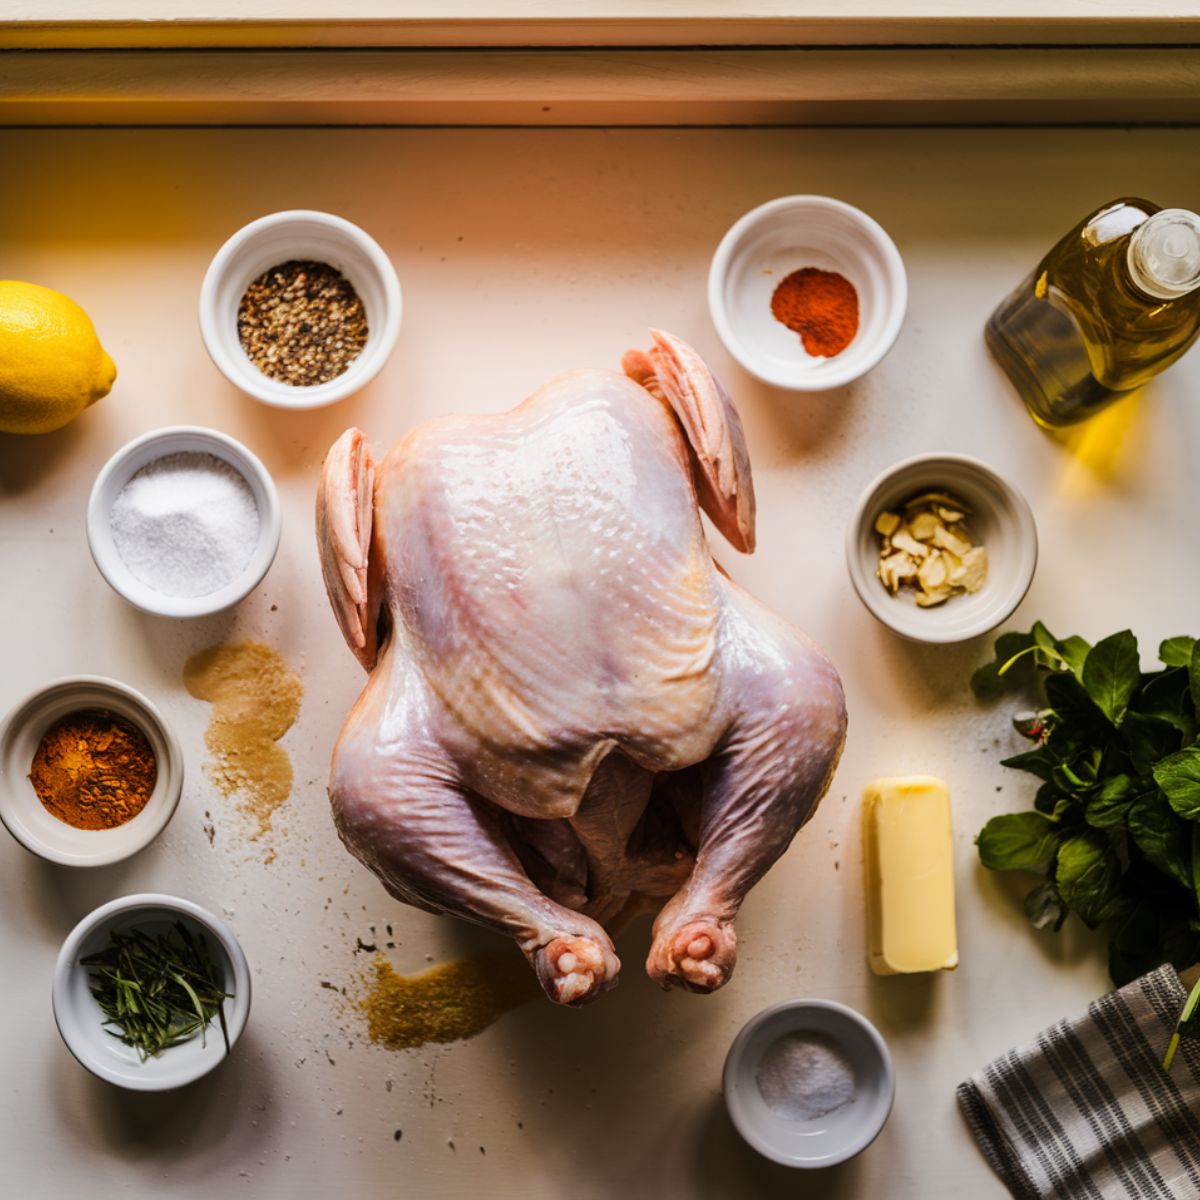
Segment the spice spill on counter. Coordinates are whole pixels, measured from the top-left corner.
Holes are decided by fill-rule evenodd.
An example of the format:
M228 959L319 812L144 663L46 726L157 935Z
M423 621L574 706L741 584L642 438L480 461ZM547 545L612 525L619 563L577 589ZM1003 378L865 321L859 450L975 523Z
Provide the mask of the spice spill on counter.
M271 834L273 816L291 793L294 771L288 754L278 743L298 717L303 690L301 681L274 649L254 641L215 646L191 656L184 665L183 680L191 696L210 702L212 709L204 740L212 759L206 766L207 774L222 795L235 799L251 825L250 840L260 840ZM264 859L269 862L274 858L274 850L268 846Z
M369 1040L390 1050L411 1049L431 1042L444 1043L472 1038L509 1011L541 995L540 987L520 955L484 955L443 963L411 977L399 974L384 955L377 955L359 980L359 991L350 997L350 1004L365 1021Z
M255 367L268 377L291 386L314 386L327 383L344 373L363 350L369 333L365 307L354 288L341 272L323 262L292 260L271 267L248 286L238 306L238 329L240 344Z
M259 542L260 518L254 495L244 477L230 464L210 453L182 452L162 456L139 469L117 495L110 513L110 527L116 551L133 576L144 585L170 597L191 598L208 595L236 580L250 563Z
M853 1066L838 1043L822 1034L814 1031L797 1031L778 1038L767 1047L756 1071L756 1084L767 1106L777 1115L793 1121L811 1121L835 1112L854 1102L856 1098L856 1082Z
M142 811L154 791L158 770L154 751L144 733L134 724L114 714L99 710L86 710L68 714L46 729L34 754L29 778L42 805L59 820L78 829L95 830L111 829L129 821Z
M857 335L859 324L859 307L857 291L852 283L840 274L813 267L805 267L790 273L775 287L771 300L771 310L775 319L800 336L805 352L816 357L833 357L845 350Z

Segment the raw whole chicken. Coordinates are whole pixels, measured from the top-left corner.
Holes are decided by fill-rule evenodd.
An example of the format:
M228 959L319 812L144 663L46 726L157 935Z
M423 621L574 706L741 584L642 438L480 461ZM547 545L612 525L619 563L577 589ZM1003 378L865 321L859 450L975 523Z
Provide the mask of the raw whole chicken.
M400 901L490 927L516 939L551 1001L580 1006L615 985L620 966L610 935L640 911L659 906L646 971L662 985L709 993L728 981L736 958L735 916L748 892L789 845L829 784L845 736L843 692L835 669L814 644L728 579L711 559L698 509L741 552L754 549L754 503L750 467L740 420L727 394L693 348L656 330L650 351L625 354L623 371L583 370L560 375L510 412L442 418L419 425L376 465L358 429L345 432L328 453L318 492L317 525L325 584L343 635L369 676L333 751L330 797L340 838Z

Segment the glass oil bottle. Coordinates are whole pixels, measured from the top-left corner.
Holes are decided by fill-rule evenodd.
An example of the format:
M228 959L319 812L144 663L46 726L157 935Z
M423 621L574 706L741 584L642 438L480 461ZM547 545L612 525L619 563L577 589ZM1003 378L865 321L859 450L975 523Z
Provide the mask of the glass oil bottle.
M1200 217L1185 209L1163 209L1143 199L1123 197L1092 213L1057 243L1030 274L993 313L984 331L988 346L1017 389L1035 420L1045 427L1060 427L1077 423L1139 388L1181 356L1200 334Z

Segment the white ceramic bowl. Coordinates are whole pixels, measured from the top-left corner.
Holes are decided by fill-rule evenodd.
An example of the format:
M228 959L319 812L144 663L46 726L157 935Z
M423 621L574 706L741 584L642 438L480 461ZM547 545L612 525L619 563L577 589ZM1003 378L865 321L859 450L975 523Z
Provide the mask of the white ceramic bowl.
M14 838L32 852L52 862L75 867L100 867L123 860L147 846L170 821L180 798L184 772L183 757L179 742L157 708L143 695L119 682L95 676L79 676L58 680L34 692L15 706L0 723L0 818ZM108 830L81 830L59 820L42 805L29 778L34 755L46 730L62 717L78 710L109 710L140 728L155 753L158 771L155 787L143 810L126 823Z
M826 1168L856 1156L876 1138L891 1112L895 1086L893 1066L886 1043L872 1024L853 1009L832 1000L799 999L776 1004L753 1017L739 1033L728 1052L723 1073L723 1095L731 1120L744 1139L761 1154L781 1164L797 1168ZM855 1094L852 1102L822 1117L803 1121L779 1114L768 1105L755 1078L766 1052L779 1038L796 1033L814 1034L835 1045L854 1073Z
M1038 540L1033 514L1023 496L989 467L975 458L959 454L931 454L905 459L880 475L866 487L846 529L846 554L851 581L864 605L886 626L910 640L939 644L959 642L987 633L1009 617L1027 593L1037 564ZM987 548L988 572L984 585L977 593L956 595L937 607L919 608L909 588L892 597L875 574L880 560L879 537L872 527L880 511L897 508L916 495L929 490L944 490L962 501L970 511L968 526L974 542Z
M63 1040L80 1064L100 1078L124 1088L141 1091L161 1091L183 1086L208 1073L227 1057L220 1025L214 1020L207 1026L203 1040L198 1036L155 1057L139 1061L138 1052L104 1030L101 1010L89 990L89 972L78 960L105 948L114 929L143 928L152 934L165 931L178 919L192 932L204 935L210 955L224 976L224 990L232 994L225 1002L225 1017L231 1048L245 1028L251 1001L251 978L246 958L234 934L225 923L189 900L162 894L147 893L118 898L93 911L70 932L59 953L53 977L52 996L54 1016Z
M773 200L747 213L730 228L716 250L709 273L708 296L711 318L729 353L751 374L773 386L796 391L822 391L846 384L872 369L893 345L904 319L908 285L902 259L893 241L876 221L855 207L830 197L798 194ZM789 273L806 266L840 273L857 289L860 326L854 340L839 354L830 358L809 356L798 334L776 320L770 309L774 289Z
M116 592L144 612L187 619L219 612L239 602L262 581L276 554L281 536L281 509L274 482L262 462L247 448L229 436L214 430L189 426L173 426L150 432L128 443L113 455L99 473L92 488L87 510L87 538L92 557L104 578ZM242 573L220 589L197 597L171 596L151 588L134 575L119 554L112 535L110 515L117 496L137 471L163 456L187 452L211 454L229 464L242 475L253 494L259 517L259 541Z
M334 403L359 390L380 371L395 345L401 321L402 303L400 286L392 263L377 242L353 223L331 214L308 210L289 210L264 216L237 231L218 251L208 269L201 288L199 313L202 338L212 361L232 384L260 401L280 408L311 409ZM270 268L290 260L312 260L326 263L341 272L355 289L364 306L369 327L365 347L342 374L322 384L300 388L271 378L257 369L241 346L237 325L238 307L248 285Z

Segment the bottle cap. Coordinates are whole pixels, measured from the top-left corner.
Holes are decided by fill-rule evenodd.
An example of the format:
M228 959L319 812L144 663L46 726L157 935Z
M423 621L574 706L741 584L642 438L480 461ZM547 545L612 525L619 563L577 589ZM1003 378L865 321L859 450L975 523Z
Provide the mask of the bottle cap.
M1165 300L1175 299L1200 287L1200 216L1188 210L1175 208L1162 210L1151 216L1134 231L1130 241L1127 260L1131 277L1136 286L1153 297Z

